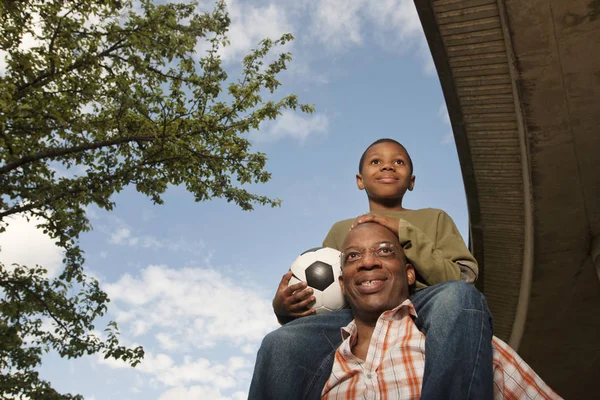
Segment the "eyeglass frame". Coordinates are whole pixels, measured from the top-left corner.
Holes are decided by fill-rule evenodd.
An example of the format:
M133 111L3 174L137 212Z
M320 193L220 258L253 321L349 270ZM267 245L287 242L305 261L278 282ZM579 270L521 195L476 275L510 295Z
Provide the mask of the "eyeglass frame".
M377 247L362 248L364 249L358 251L352 247L349 251L344 252L340 252L340 264L343 269L347 265L361 260L364 256L367 251L374 255L377 259L382 260L389 260L394 258L398 254L402 247L396 244L389 242L380 242ZM360 257L351 261L346 261L346 256L352 253L360 254ZM393 253L389 254L379 254L376 252L386 249L391 249Z

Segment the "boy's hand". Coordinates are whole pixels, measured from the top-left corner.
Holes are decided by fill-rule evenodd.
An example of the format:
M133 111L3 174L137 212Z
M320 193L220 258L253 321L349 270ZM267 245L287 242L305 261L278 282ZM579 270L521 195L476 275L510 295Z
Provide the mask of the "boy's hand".
M288 285L293 273L288 271L282 278L273 301L273 308L275 313L279 319L290 317L298 318L314 314L315 310L307 308L311 305L316 299L312 296L313 292L313 288L307 288L307 282L302 282L289 286Z
M352 229L358 225L363 223L370 222L374 222L379 224L387 228L393 232L398 237L398 229L399 223L397 219L395 219L379 215L369 214L365 214L360 216L355 220L350 229Z

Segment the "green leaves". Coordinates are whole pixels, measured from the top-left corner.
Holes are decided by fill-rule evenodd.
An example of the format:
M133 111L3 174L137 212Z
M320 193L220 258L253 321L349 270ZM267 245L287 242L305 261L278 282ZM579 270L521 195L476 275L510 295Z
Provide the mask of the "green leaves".
M142 12L134 12L127 3L86 1L65 10L62 2L25 3L11 13L1 33L3 48L8 54L8 66L5 76L0 78L0 123L3 128L0 137L0 187L12 200L0 199L1 217L35 209L40 216L52 213L54 222L47 224L46 229L65 244L90 227L81 208L92 203L108 210L113 207L112 194L131 184L158 204L169 184L186 186L199 201L221 196L251 210L254 204L278 205L278 201L255 195L237 186L235 191L228 190L232 178L240 184L265 182L269 175L264 172L264 157L250 153L250 144L243 134L259 127L264 120L277 118L283 110L300 108L302 112L312 112L312 106L299 104L294 95L263 103L263 92L273 93L281 85L277 77L291 59L290 53L283 53L266 67L262 61L273 49L294 39L289 33L277 40L265 39L243 61L242 77L227 85L227 95L221 90L228 77L222 67L219 50L226 37L229 21L223 2L219 2L211 13L195 14L195 3L156 5L149 1L142 2ZM86 175L56 177L56 168L71 170L84 166ZM24 52L19 46L25 34L34 35L38 45ZM208 40L211 49L202 57L194 51L199 40ZM101 22L88 23L95 18L92 12L103 17Z
M129 349L119 345L117 338L118 330L116 323L111 322L106 329L108 340L102 341L92 333L94 328L93 320L105 314L108 299L95 280L86 279L81 282L80 291L74 297L68 297L73 285L61 279L47 280L47 271L39 266L32 268L16 265L8 269L0 263L0 282L3 292L0 304L0 365L3 373L0 379L0 390L2 394L16 396L20 394L36 398L34 394L39 392L54 396L59 394L52 391L48 382L38 380L35 368L40 364L42 354L52 348L63 357L71 358L100 352L109 357L117 358L136 366L143 357L143 348Z
M92 204L109 211L115 206L113 195L130 184L158 204L169 185L184 185L197 202L220 197L248 211L256 205L278 206L281 201L249 192L245 185L266 182L272 177L265 169L266 154L252 152L246 133L259 128L262 121L276 119L286 108L311 113L314 107L300 103L295 95L273 98L281 83L277 76L286 69L292 55L285 52L271 58L270 53L294 39L291 34L264 40L242 60L241 76L231 79L223 68L219 49L230 42L227 37L230 21L224 2L219 0L211 12L198 13L196 2L165 3L143 0L134 8L131 1L80 0L76 2L52 1L7 1L1 3L0 48L6 55L6 70L0 78L0 193L0 233L5 229L11 215L20 214L41 219L40 229L55 238L64 251L65 270L55 280L48 280L40 267L0 268L0 368L8 374L0 376L0 393L23 394L32 398L53 398L58 395L34 373L42 354L51 348L67 358L100 352L136 365L144 354L141 348L129 349L119 346L117 324L109 324L105 341L91 334L94 319L105 313L108 300L96 281L87 277L83 269L84 257L77 240L80 234L91 229L85 208ZM42 329L42 321L52 321L56 330L50 333Z

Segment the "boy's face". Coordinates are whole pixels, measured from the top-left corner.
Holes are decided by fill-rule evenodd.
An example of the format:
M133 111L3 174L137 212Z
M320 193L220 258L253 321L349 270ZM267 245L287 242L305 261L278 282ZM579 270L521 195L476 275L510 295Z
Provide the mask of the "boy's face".
M407 190L413 190L415 182L415 176L411 174L411 167L407 152L403 147L391 142L383 142L369 148L366 154L362 167L362 172L356 175L357 185L360 190L365 190L370 199L387 201L396 199L401 200Z

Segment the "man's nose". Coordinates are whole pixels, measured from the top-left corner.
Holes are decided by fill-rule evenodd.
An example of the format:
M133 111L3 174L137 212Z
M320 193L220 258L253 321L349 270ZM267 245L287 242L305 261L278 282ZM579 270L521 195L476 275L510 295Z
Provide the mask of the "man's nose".
M380 260L372 251L368 250L367 249L361 258L361 264L360 268L369 270L375 268L377 268L381 266Z

